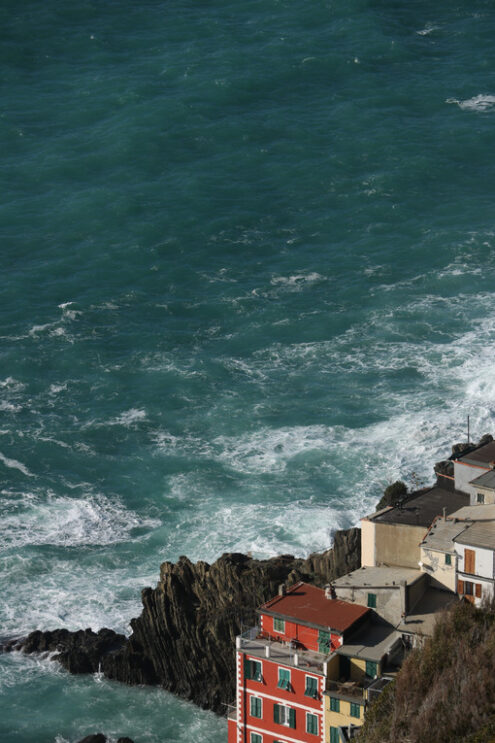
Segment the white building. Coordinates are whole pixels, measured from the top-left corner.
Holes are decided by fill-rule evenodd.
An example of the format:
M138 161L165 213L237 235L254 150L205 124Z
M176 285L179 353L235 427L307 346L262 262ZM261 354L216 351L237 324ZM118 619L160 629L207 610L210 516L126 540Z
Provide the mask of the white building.
M454 545L457 558L457 593L478 606L485 600L491 600L494 595L495 571L495 521L478 521L470 525L454 538Z
M471 499L471 505L477 503L477 490L475 485L473 485L473 481L489 471L494 469L495 465L495 440L461 456L454 463L454 474L455 488L470 495Z

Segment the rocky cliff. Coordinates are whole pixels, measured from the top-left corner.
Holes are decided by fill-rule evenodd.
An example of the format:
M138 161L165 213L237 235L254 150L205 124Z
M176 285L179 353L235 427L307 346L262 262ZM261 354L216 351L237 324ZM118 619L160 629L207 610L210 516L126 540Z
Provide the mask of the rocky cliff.
M353 529L336 532L333 547L324 553L316 553L304 560L286 554L267 560L257 560L242 554L225 554L211 565L201 561L194 564L186 557L182 557L175 563L162 563L158 586L142 590L143 611L139 617L131 621L132 633L128 639L105 628L98 633L87 630L71 633L64 630L31 633L26 639L8 642L3 650L22 649L26 652L57 651L56 657L70 672L94 672L101 669L107 677L131 684L156 684L203 707L221 713L225 712L224 704L233 702L235 691L235 636L256 622L255 608L276 594L281 583L292 584L300 580L322 585L360 566L360 529Z

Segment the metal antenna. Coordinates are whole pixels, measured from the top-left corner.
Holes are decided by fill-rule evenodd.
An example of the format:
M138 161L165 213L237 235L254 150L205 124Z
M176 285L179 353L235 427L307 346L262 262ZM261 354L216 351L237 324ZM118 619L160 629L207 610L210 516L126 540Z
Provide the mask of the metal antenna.
M467 419L467 439L468 445L470 442L470 417L468 414Z

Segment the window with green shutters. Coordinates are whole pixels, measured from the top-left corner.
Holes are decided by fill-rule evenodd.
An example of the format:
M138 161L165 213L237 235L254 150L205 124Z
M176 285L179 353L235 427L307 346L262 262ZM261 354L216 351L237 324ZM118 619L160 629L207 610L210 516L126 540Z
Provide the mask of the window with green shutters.
M330 727L330 743L340 743L339 729L336 727L331 726L333 727Z
M293 708L285 706L286 705L274 704L274 722L278 724L284 725L295 729L296 726L295 711Z
M262 681L262 665L260 661L250 660L245 657L244 664L244 675L246 680Z
M376 594L372 593L368 593L367 596L367 606L370 608L376 608L376 598L377 600Z
M278 668L278 682L277 687L286 690L290 690L290 683L291 681L290 670L283 668Z
M251 716L261 719L262 717L262 702L261 698L251 696L250 701L250 712Z
M273 621L273 627L275 632L284 633L285 633L285 620L277 619L279 618L274 618Z
M262 737L260 734L251 732L253 733L250 734L250 743L262 743Z
M451 565L451 555L449 554L445 554L445 564L447 565Z
M306 732L311 734L318 735L318 720L317 716L311 713L306 713Z
M317 678L310 676L306 676L305 689L305 695L313 698L317 698L318 694L318 682Z
M331 639L330 632L323 630L319 630L318 641L318 649L320 653L326 654L330 653L330 645Z
M378 674L378 667L376 662L366 661L366 675L372 678L375 678Z
M361 714L360 705L355 703L350 703L350 716L358 718L360 718Z
M330 697L330 710L336 712L340 712L340 701L338 698Z

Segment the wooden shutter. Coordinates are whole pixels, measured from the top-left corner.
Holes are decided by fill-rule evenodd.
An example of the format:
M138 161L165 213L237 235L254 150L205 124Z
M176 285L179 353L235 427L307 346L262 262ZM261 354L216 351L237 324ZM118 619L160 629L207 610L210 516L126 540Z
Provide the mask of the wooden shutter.
M475 574L475 551L466 548L464 551L464 573Z
M482 585L480 584L475 584L475 594L477 598L481 598L482 592Z
M278 724L280 720L280 715L279 706L278 704L274 704L274 722Z
M457 592L462 595L463 593L464 595L464 581L460 580L458 580Z
M296 725L295 718L295 709L291 708L289 708L289 727L295 729Z
M244 675L245 679L250 680L251 680L252 677L251 672L251 663L245 656L244 659Z

